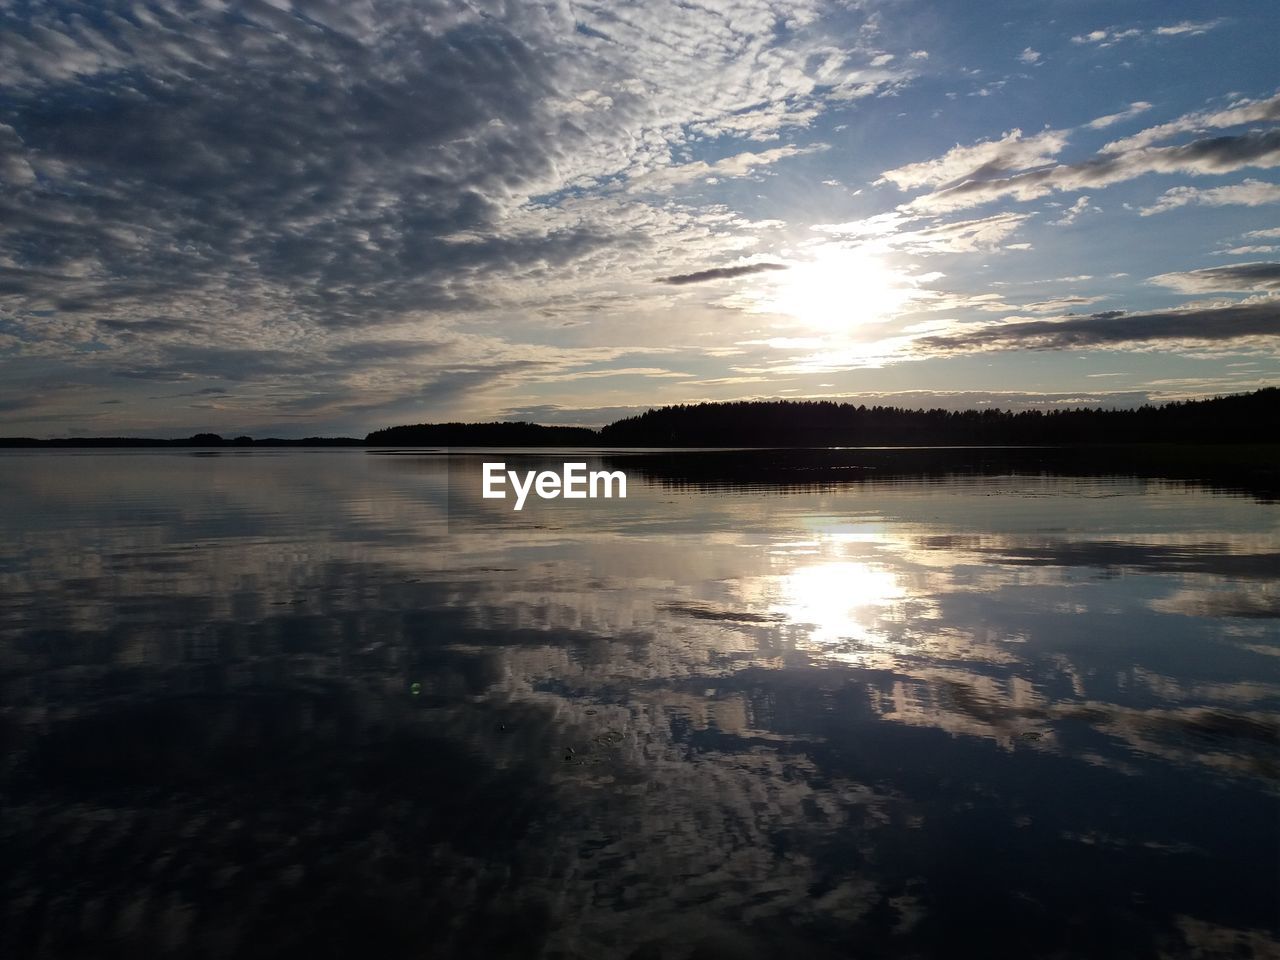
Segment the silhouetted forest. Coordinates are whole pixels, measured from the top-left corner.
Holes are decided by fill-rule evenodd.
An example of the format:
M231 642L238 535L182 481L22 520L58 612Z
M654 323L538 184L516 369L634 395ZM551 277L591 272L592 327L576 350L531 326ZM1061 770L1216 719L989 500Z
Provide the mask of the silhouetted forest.
M540 425L521 421L521 422L421 424L391 427L369 433L365 439L366 444L380 446L459 446L514 447L570 446L597 445L600 441L599 432L588 428Z
M600 442L606 446L755 447L962 445L1012 445L1106 443L1220 443L1275 442L1280 440L1280 388L1267 388L1253 393L1125 410L1064 409L1011 412L1000 410L919 410L818 401L758 401L669 406L612 423L600 430Z
M1280 388L1267 388L1254 393L1122 410L1064 409L1012 412L996 409L956 411L920 410L819 401L748 401L669 406L609 424L598 431L575 427L549 427L527 423L425 424L387 428L369 434L365 441L372 445L441 446L766 447L1113 444L1118 443L1280 443Z

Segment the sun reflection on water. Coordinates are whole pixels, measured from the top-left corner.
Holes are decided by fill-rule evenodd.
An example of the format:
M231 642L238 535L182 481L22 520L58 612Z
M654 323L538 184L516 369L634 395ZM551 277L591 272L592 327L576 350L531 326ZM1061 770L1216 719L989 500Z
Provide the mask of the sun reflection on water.
M779 579L779 600L772 607L772 612L786 618L787 622L809 627L809 640L815 644L832 645L848 640L867 641L878 639L880 634L876 627L888 607L907 596L907 592L894 573L882 566L862 561L839 560L823 563L801 565Z

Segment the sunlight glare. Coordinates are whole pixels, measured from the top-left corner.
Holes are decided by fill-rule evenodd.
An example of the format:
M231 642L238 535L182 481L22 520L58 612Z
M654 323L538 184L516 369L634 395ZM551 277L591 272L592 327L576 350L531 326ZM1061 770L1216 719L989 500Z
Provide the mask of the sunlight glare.
M813 330L835 333L890 319L918 295L906 276L887 266L878 258L862 251L832 246L824 249L810 262L798 264L776 278L776 288L760 300L760 310L788 315Z
M891 571L867 562L838 562L801 566L783 577L780 585L781 599L773 608L773 612L785 616L788 622L811 626L810 639L816 643L833 644L844 640L873 639L876 635L871 627L886 607L907 595Z

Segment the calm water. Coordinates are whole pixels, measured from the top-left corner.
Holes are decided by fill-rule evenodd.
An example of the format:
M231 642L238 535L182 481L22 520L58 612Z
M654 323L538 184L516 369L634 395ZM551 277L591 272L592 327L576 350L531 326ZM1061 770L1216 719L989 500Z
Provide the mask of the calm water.
M807 487L683 483L633 470L627 501L531 502L522 513L480 496L479 458L258 450L247 452L11 452L0 456L0 734L1 954L10 957L264 956L686 958L755 957L1276 957L1280 951L1280 506L1258 497L1153 479L1004 474L900 477Z

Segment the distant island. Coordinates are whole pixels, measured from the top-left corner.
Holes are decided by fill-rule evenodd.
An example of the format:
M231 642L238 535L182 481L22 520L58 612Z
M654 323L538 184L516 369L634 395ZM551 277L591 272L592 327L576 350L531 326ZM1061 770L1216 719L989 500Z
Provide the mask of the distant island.
M617 421L600 428L541 425L527 422L439 423L394 426L374 431L363 438L317 437L298 439L235 437L230 439L206 432L180 439L90 438L0 438L0 447L246 447L269 446L445 447L714 447L951 446L1015 446L1104 444L1280 444L1280 388L1270 387L1249 393L1126 409L1066 408L1014 412L994 409L956 411L858 405L828 401L762 400L667 406Z
M296 447L329 446L364 447L366 443L364 439L344 437L272 438L253 438L243 435L228 439L213 433L198 433L189 437L169 439L117 437L102 437L96 438L76 437L45 439L18 437L0 437L0 448L44 447L69 448L152 447L158 448L179 447Z

